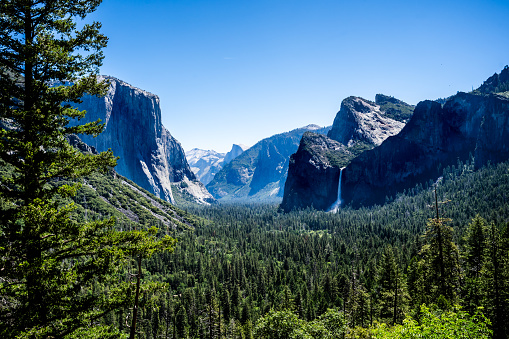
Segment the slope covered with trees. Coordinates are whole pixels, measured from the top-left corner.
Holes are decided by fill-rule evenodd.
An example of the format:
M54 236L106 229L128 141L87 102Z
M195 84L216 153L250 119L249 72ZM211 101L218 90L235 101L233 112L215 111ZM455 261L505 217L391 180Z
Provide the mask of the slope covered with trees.
M144 310L145 338L155 338L166 333L182 338L279 338L270 334L275 325L286 326L288 337L327 337L326 318L346 337L363 336L394 337L406 330L420 335L440 325L442 338L462 328L471 328L463 336L476 332L479 338L489 337L492 330L498 339L507 336L508 292L508 221L509 163L474 171L472 161L443 169L443 177L437 184L439 215L436 219L434 182L420 185L396 197L388 197L386 205L360 209L344 208L340 213L334 214L310 209L286 214L277 213L277 206L263 205L196 207L188 210L202 217L194 233L183 233L174 254L153 257L145 264L152 278L169 283L169 292L154 297L153 302L160 308Z

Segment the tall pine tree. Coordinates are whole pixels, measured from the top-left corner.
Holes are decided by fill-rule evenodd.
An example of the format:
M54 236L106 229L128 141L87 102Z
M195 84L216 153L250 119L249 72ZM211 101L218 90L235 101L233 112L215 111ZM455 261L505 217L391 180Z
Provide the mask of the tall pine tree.
M441 300L448 304L457 302L460 275L459 262L459 251L453 239L453 228L447 225L448 219L440 217L438 208L437 193L435 187L435 201L436 217L432 219L427 223L426 230L424 237L424 243L421 249L420 254L422 259L419 263L422 269L424 288L426 292L426 303L432 303Z
M96 78L103 56L101 49L106 46L107 38L99 32L100 23L86 24L79 30L77 23L97 8L101 0L20 0L0 2L0 164L4 173L0 181L1 216L0 221L0 337L7 338L72 337L119 337L110 328L97 326L105 314L131 302L130 285L118 278L122 260L136 253L151 254L155 249L172 247L174 241L169 237L160 242L155 239L156 230L125 232L115 232L113 219L85 222L77 220L73 215L74 204L64 202L79 190L79 184L59 184L62 178L75 180L96 171L108 172L116 161L111 151L97 155L80 153L70 145L66 137L71 134L85 134L96 135L104 129L100 122L70 125L71 121L80 119L86 113L72 108L84 94L103 95L107 84L99 83Z

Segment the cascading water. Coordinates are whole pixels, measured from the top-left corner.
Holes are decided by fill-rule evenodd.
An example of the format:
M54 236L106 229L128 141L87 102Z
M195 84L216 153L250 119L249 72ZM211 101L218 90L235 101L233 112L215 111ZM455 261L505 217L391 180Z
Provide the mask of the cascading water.
M330 212L336 213L341 205L342 201L341 200L341 190L342 174L344 167L340 168L340 173L339 177L338 188L337 199L329 209L329 213Z

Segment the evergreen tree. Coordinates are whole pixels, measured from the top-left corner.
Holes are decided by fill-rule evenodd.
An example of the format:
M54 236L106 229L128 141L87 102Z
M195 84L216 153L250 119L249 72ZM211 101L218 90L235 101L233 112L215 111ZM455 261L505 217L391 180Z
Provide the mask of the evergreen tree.
M485 220L478 215L477 215L468 226L465 237L464 266L465 278L464 276L463 296L465 308L469 313L473 314L481 303L482 295L481 275L484 255L486 248L486 241L487 225Z
M453 240L453 228L447 225L448 219L440 217L438 210L437 192L435 187L435 198L436 218L430 220L427 224L424 239L425 243L422 247L420 252L422 259L421 263L423 270L421 274L424 274L424 287L427 292L428 303L437 301L440 297L448 303L456 302L459 285L460 272L459 265L459 252L457 247Z
M486 238L486 247L483 258L483 262L481 274L481 282L483 299L482 303L486 312L492 323L494 338L507 338L509 334L509 327L507 323L509 320L509 283L507 255L507 249L503 251L499 229L492 223L488 226Z
M375 297L377 300L377 313L381 320L387 322L394 324L403 320L405 315L405 312L409 297L406 288L405 280L403 279L395 258L392 246L388 245L385 249L380 260L379 268L376 279L376 293Z
M100 337L108 337L109 329L97 326L104 314L131 303L130 283L120 280L121 261L138 253L150 254L158 248L170 248L174 240L168 237L162 243L155 240L156 229L149 231L115 232L113 219L80 222L73 214L75 207L69 200L79 188L79 184L61 184L60 178L77 179L96 171L107 172L117 162L110 151L97 155L80 153L66 141L69 134L84 134L97 135L103 128L99 121L86 124L69 124L84 116L85 112L72 108L84 94L103 95L108 84L98 82L96 76L103 57L101 49L106 46L107 38L99 32L101 25L95 22L77 29L77 21L96 9L101 0L20 0L0 2L0 159L3 175L0 182L1 215L0 220L0 333L0 337L69 337L73 335L83 338L93 334Z
M178 303L180 304L177 307L177 311L174 326L175 331L174 334L175 338L186 339L188 338L188 320L186 310L182 303Z

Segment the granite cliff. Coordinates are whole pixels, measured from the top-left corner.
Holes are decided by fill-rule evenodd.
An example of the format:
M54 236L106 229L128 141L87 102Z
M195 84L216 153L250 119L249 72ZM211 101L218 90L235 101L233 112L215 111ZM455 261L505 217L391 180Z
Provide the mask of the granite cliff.
M327 210L338 199L338 183L340 176L340 168L345 166L354 158L363 152L379 145L387 138L400 132L406 121L412 115L413 107L395 98L378 94L374 102L358 97L349 97L343 100L339 111L336 115L332 127L326 136L320 136L309 133L304 134L297 152L291 156L281 207L284 211L312 206L318 209Z
M496 163L509 159L509 69L507 66L500 74L496 74L486 80L482 86L470 93L459 93L441 102L433 101L423 101L416 106L412 116L399 133L388 137L378 145L337 164L336 167L347 166L342 170L341 197L343 204L349 204L355 207L384 203L386 198L413 187L417 184L437 179L442 173L442 169L450 165L456 165L458 160L467 161L474 157L475 168L479 168L489 163ZM290 167L282 208L288 210L310 206L322 209L336 201L332 191L337 190L339 175L334 173L331 178L330 159L324 159L314 163L314 169L310 170L306 154L299 154L300 150L291 158L297 160L303 158L303 161L294 161L295 168ZM354 139L356 128L349 127L352 120L347 116L335 118L342 124L337 128L332 128L329 135L347 143ZM322 142L323 147L306 147L317 154L335 152ZM327 198L315 198L319 193L327 190L326 186L330 186ZM359 139L367 140L371 134L360 131L357 135ZM358 112L362 112L364 108L354 102L352 107ZM370 140L375 141L379 140L376 136ZM389 112L393 117L400 115ZM334 134L333 130L344 133Z
M292 209L300 209L312 206L317 209L326 210L331 206L331 202L336 200L338 189L337 185L331 185L332 182L338 182L342 158L338 160L337 153L348 159L352 157L352 153L348 151L348 147L323 135L307 132L302 137L297 152L291 156L289 165L288 174L284 189L284 197L281 206L284 210L288 211ZM307 193L303 196L303 192Z
M96 138L85 135L79 136L84 142L100 151L111 148L114 154L120 157L115 170L121 175L131 180L154 195L167 201L174 202L172 188L185 191L190 194L199 202L212 202L213 198L196 178L186 160L183 148L179 143L162 124L159 99L156 95L142 90L113 77L100 77L100 80L109 80L109 88L105 97L85 96L78 108L86 110L87 114L81 123L101 119L105 126L104 131ZM186 183L181 185L175 185L182 182Z
M480 95L471 93L459 93L447 101L444 106L434 101L425 101L418 104L412 118L400 134L388 139L378 147L363 154L356 158L344 169L342 199L355 206L383 203L386 196L393 196L398 192L430 179L434 180L441 175L441 169L447 166L456 164L458 160L465 161L474 156L476 169L489 163L496 163L509 159L509 99L503 95L495 94Z
M343 100L341 106L340 110L336 115L332 127L327 136L332 139L349 146L355 142L359 141L378 146L389 136L397 134L403 128L404 123L394 119L385 114L380 105L358 97L350 97Z

